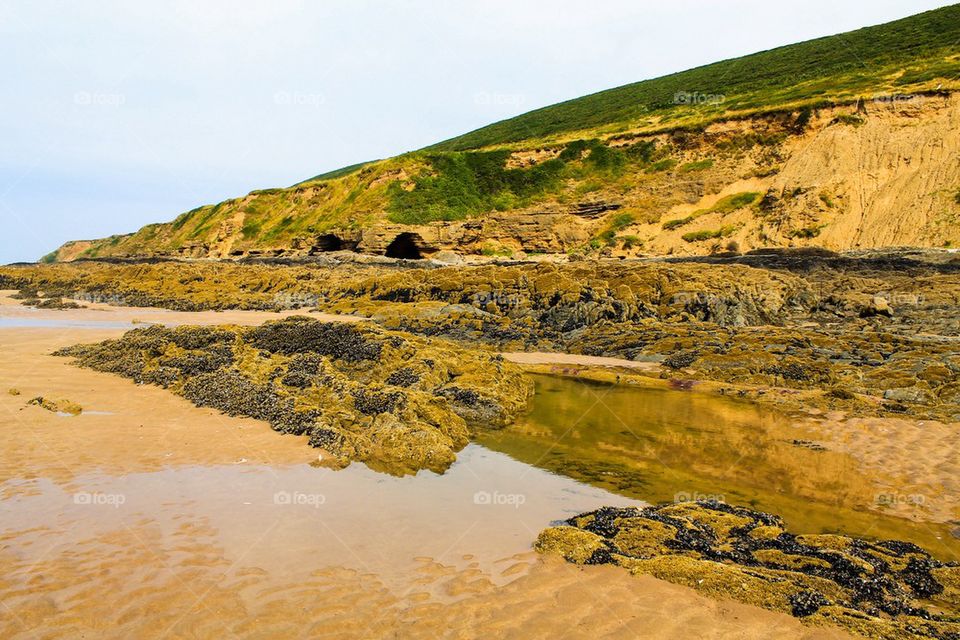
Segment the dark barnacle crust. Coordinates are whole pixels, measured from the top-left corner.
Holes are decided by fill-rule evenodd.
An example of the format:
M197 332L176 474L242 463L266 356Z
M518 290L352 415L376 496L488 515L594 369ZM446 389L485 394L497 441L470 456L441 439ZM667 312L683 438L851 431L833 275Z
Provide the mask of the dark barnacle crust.
M895 541L870 541L837 535L796 535L787 532L778 516L714 501L665 504L644 509L606 507L568 519L565 524L544 529L535 544L539 552L557 554L576 564L612 564L692 587L717 597L727 597L785 612L814 623L833 623L871 638L934 638L946 640L960 639L960 565L940 562L914 544Z

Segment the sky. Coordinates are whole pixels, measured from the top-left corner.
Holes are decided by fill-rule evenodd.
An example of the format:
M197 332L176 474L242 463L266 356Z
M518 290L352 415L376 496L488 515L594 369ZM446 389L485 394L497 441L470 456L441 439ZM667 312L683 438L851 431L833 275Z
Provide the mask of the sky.
M131 232L148 223L169 221L181 212L261 188L288 185L338 167L413 150L526 111L596 91L790 43L889 21L952 3L940 0L799 1L751 0L591 0L380 0L284 0L90 1L0 0L0 263L35 260L67 241Z

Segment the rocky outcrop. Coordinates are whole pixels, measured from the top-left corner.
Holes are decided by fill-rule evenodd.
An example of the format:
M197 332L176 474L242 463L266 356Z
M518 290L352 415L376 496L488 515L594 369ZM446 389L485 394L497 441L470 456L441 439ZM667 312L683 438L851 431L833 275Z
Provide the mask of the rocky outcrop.
M213 407L226 413L266 420L277 432L308 436L311 445L325 449L341 465L356 459L380 470L395 474L414 473L420 469L445 470L468 440L470 428L500 428L525 408L532 389L518 369L497 355L468 350L370 326L321 322L305 317L294 317L249 329L232 326L164 328L157 326L130 331L120 339L62 349L57 355L75 357L79 365L166 387L200 406Z
M623 208L623 205L619 203L613 203L601 201L587 202L578 203L569 209L569 213L576 216L589 219L596 219L601 217L606 213L610 211L615 211Z
M563 253L571 247L585 243L589 238L589 228L572 220L566 214L543 212L492 214L481 219L450 222L437 222L421 226L398 225L374 225L362 232L356 247L356 251L401 258L425 258L438 251L450 251L458 253L479 254L491 249L506 250L508 255L514 252L541 253ZM390 250L403 243L404 238L408 239L407 251Z
M946 251L843 255L820 251L798 251L686 260L542 262L441 266L434 262L414 263L382 257L364 258L379 264L316 258L250 264L195 262L114 265L94 263L0 268L0 287L23 289L25 297L67 298L189 310L237 308L256 309L312 308L367 316L389 328L416 334L495 346L505 350L552 350L663 363L662 377L691 384L699 380L733 385L729 393L746 393L745 389L788 388L778 399L802 398L806 405L870 415L901 415L949 421L960 420L960 320L953 311L960 302L960 264Z
M234 249L224 256L207 243L186 244L172 253L179 258L216 257L238 259L262 257L304 257L346 251L404 259L425 259L440 251L462 254L479 254L492 250L508 255L521 252L534 253L564 253L572 247L584 245L590 238L590 228L567 213L535 212L525 213L506 213L492 214L481 219L413 225L377 223L363 229L332 228L321 234L294 238L287 247ZM590 204L602 211L613 210L618 206Z
M607 507L572 518L541 533L535 545L539 552L559 555L578 565L614 564L637 574L644 574L691 587L714 597L728 598L792 614L814 624L836 624L865 637L894 639L911 638L953 639L960 634L960 564L942 563L912 543L892 541L876 542L836 535L797 535L787 532L780 517L746 508L708 501L669 504L645 509Z

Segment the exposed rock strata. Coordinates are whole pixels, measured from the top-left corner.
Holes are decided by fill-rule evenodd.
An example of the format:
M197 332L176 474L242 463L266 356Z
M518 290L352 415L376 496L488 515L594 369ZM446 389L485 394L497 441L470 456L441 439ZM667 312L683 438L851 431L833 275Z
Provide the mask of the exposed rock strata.
M0 269L0 286L53 296L185 310L237 308L256 309L312 308L367 316L391 329L494 346L507 350L552 350L663 363L663 377L822 392L817 405L871 415L896 413L952 421L960 419L960 318L954 311L960 303L960 264L947 252L892 252L870 255L803 253L770 253L692 261L585 261L566 264L526 263L438 268L328 263L279 266L226 263L174 263L111 265L90 263Z

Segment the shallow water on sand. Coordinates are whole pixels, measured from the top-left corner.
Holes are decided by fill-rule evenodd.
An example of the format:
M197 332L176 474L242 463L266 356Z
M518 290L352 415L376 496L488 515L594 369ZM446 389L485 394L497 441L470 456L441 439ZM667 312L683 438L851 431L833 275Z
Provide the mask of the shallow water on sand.
M936 555L952 560L960 549L947 527L886 515L876 507L889 497L877 489L874 480L864 474L859 463L847 454L817 448L800 423L772 409L718 396L679 391L608 385L550 376L536 376L537 394L529 415L505 430L480 433L477 442L521 461L627 496L651 502L713 498L782 515L789 528L799 533L832 532L864 537L904 539L923 545Z
M0 317L0 329L29 328L87 329L129 329L133 328L129 322L115 322L107 320L74 320L43 318L35 318L22 316L18 317Z
M318 637L377 637L407 623L419 627L401 637L440 637L451 621L420 619L414 608L460 604L470 611L483 607L479 598L496 597L496 590L537 568L530 546L540 530L552 521L607 504L638 505L642 503L516 461L505 455L470 444L443 477L425 470L415 476L391 477L357 464L338 472L309 464L269 465L240 461L231 465L186 465L120 475L88 469L64 483L28 472L0 484L0 593L0 637L73 637L89 631L117 637L273 637L283 632L297 636L311 628ZM536 584L525 597L549 603L551 586L578 587L566 568L554 566L552 579L540 566ZM527 625L515 616L504 621Z
M422 557L452 567L478 569L496 582L510 557L529 551L536 534L551 522L606 504L637 505L642 503L527 465L476 445L467 445L456 463L442 476L424 470L415 476L391 477L355 464L339 472L306 464L281 466L250 464L172 467L156 471L117 476L93 471L78 475L65 488L43 478L19 479L0 484L0 493L16 488L15 495L0 503L0 530L9 549L27 561L50 550L38 541L57 531L56 545L61 548L94 541L110 532L147 521L168 533L187 523L217 532L210 537L228 562L254 566L286 580L319 569L337 567L376 573L387 586L403 587Z
M411 576L427 563L470 573L494 585L510 581L518 555L528 552L539 531L552 522L604 505L635 505L677 499L715 498L780 513L797 532L835 531L855 535L909 539L936 552L945 542L941 528L869 512L864 504L875 497L848 456L792 445L790 424L781 416L741 403L681 392L618 388L538 375L536 396L531 413L516 425L480 436L483 445L469 444L445 474L422 471L415 476L392 477L355 464L339 472L313 464L269 465L238 460L235 464L173 465L159 469L121 474L82 468L65 484L29 472L0 484L0 540L20 570L78 546L109 558L114 534L151 529L169 546L186 527L191 543L207 543L230 572L254 567L265 575L263 582L307 579L313 571L335 568L374 574L388 589L409 590ZM432 597L449 599L449 591Z

